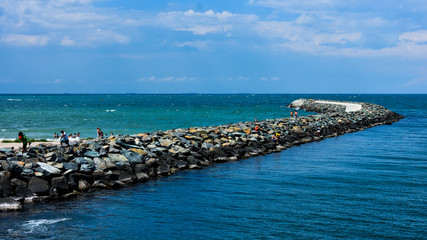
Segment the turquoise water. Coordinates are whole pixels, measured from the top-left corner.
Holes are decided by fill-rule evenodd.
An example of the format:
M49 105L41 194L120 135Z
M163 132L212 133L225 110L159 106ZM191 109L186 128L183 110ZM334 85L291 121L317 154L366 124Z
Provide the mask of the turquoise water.
M25 125L29 136L33 131L43 137L58 126L83 129L82 133L94 135L94 126L84 120L76 120L88 115L97 117L95 123L105 129L123 130L120 125L126 126L128 133L183 127L211 125L248 120L286 116L289 110L284 105L299 97L357 101L377 103L407 117L396 123L290 148L282 152L208 167L201 170L190 170L142 184L133 185L117 191L104 191L86 195L76 200L36 206L25 212L0 214L0 239L244 239L427 239L427 95L200 95L109 95L115 100L106 100L106 96L94 95L16 96L1 96L1 128L7 132L15 126ZM23 117L31 113L48 112L57 108L67 108L66 117L74 117L74 121L58 122L40 114L40 122L49 123L45 134L36 123ZM39 100L36 107L23 110L18 106L34 98L51 99L45 110ZM3 117L5 111L11 114L17 114L12 123L6 123ZM80 105L88 99L94 100L86 108ZM73 102L72 107L60 107L66 101ZM13 107L4 108L10 102L17 105L12 113ZM116 113L120 115L114 120L109 119ZM128 120L123 112L132 113ZM144 116L153 121L150 126ZM23 99L19 102L6 99ZM71 97L73 101L61 98ZM16 129L10 131L12 137ZM115 102L104 106L108 101Z

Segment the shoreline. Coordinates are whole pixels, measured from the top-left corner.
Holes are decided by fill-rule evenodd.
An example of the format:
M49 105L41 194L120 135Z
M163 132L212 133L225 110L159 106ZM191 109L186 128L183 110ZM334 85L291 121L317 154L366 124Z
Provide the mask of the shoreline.
M158 177L172 175L184 169L198 169L217 163L233 161L281 151L293 146L320 140L362 130L379 125L390 124L404 117L375 104L299 99L288 105L293 108L301 108L322 114L288 118L269 119L255 122L242 122L217 126L195 127L184 129L176 129L111 138L87 140L74 147L60 147L56 145L42 145L29 147L26 157L0 148L0 198L0 211L9 211L20 210L29 203L68 199L83 193L106 189L114 189L138 182L144 182ZM346 111L349 104L360 105L362 109L354 111Z

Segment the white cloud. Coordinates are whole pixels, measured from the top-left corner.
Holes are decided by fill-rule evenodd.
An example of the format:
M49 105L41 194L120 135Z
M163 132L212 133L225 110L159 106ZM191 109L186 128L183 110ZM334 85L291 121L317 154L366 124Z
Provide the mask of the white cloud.
M66 46L74 46L76 45L76 41L71 39L67 36L65 36L61 41L61 45Z
M50 39L46 36L40 35L34 35L14 34L8 34L2 37L1 36L0 41L7 44L21 46L43 46L47 44L49 40Z
M91 0L49 0L45 1L35 0L1 0L0 7L3 11L3 15L0 20L1 33L11 35L33 35L29 32L37 32L45 37L39 39L27 37L27 38L18 42L8 41L7 43L13 45L45 45L49 39L49 43L59 44L63 46L80 46L104 44L112 43L125 44L130 42L130 38L114 29L122 29L122 18L118 12L113 9L99 8L94 7ZM102 29L102 32L96 32L96 29Z
M208 45L207 41L187 41L185 42L179 42L175 43L175 46L182 48L183 47L190 47L200 49L206 49Z
M260 77L260 80L263 81L278 81L281 79L278 77Z
M245 24L249 22L253 22L258 18L254 15L242 14L233 14L229 12L225 11L221 12L214 12L213 10L209 10L205 12L196 12L193 10L189 10L184 12L180 11L176 11L159 13L157 19L158 23L166 27L169 27L175 30L180 31L189 31L197 35L202 35L220 33L229 33L232 31L233 27L241 24Z
M250 0L248 3L251 5L267 7L278 9L288 12L295 12L299 13L308 12L316 12L320 10L324 10L331 7L335 5L334 0Z
M418 30L420 31L412 32L406 32L399 36L399 40L404 41L422 42L427 42L427 30Z
M98 0L0 0L0 7L2 11L0 18L0 41L4 44L20 46L44 46L48 44L55 44L63 46L97 46L109 44L127 44L131 42L141 42L150 37L162 50L167 43L180 48L189 47L201 50L221 49L232 46L251 51L288 51L303 52L315 55L370 56L385 56L426 57L427 30L425 24L409 17L403 21L392 18L380 8L395 9L399 1L393 0L387 5L375 2L367 6L356 0L343 1L334 0L248 0L254 14L225 11L196 11L191 9L186 11L146 12L139 10L98 6ZM398 4L402 9L414 11L421 15L427 8L427 4L417 0L413 0ZM174 39L164 39L163 31L185 31L193 34L181 34L178 41L173 34L167 36ZM265 17L259 10L258 6L271 9L272 13Z
M194 81L195 79L196 78L188 77L173 77L175 76L162 77L158 78L160 77L150 76L152 77L142 77L137 80L137 81L142 82L151 82L158 83L177 82L183 82Z
M404 84L403 87L421 86L427 86L427 77L419 77L417 78L416 78Z

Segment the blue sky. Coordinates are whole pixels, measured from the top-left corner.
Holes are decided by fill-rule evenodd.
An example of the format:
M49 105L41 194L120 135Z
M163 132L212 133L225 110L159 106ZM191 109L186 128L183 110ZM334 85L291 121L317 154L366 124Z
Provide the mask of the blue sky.
M0 0L0 93L427 93L427 0L385 0L371 1L349 0L218 0L202 1L130 0L124 1L98 0Z

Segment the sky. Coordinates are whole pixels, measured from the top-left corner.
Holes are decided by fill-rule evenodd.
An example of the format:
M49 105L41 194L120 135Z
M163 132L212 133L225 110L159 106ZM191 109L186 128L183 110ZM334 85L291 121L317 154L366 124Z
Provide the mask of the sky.
M0 93L248 93L427 93L427 0L378 0L374 1L356 0L192 0L170 1L166 0L0 0Z

